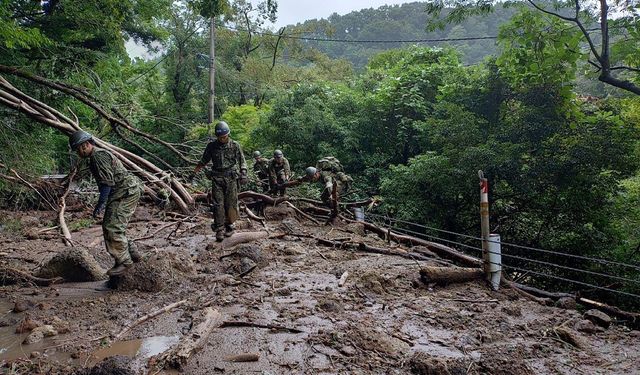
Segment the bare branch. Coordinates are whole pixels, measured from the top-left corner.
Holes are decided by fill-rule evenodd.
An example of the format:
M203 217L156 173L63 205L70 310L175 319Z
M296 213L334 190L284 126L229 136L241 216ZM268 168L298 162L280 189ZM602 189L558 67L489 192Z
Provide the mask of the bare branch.
M562 19L567 21L574 22L576 21L576 18L567 17L562 15L558 13L552 12L545 9L536 4L533 0L527 0L528 4L529 3L538 10L546 14L548 14Z
M640 68L637 68L625 66L616 66L610 68L611 71L616 70L626 70L636 72L640 72Z

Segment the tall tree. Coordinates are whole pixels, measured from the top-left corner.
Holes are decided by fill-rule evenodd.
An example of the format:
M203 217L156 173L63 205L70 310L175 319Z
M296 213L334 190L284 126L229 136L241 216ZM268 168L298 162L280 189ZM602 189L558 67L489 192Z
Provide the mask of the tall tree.
M525 4L546 15L563 21L579 29L585 43L585 55L598 74L598 79L607 84L640 95L640 86L637 82L640 77L640 56L637 51L640 44L640 24L638 20L639 12L636 1L618 0L611 1L603 0L592 1L588 0L552 0L548 1L526 0L510 4ZM433 17L426 26L431 29L441 28L450 23L458 23L473 15L490 13L495 9L495 2L486 0L435 0L427 5L427 12Z

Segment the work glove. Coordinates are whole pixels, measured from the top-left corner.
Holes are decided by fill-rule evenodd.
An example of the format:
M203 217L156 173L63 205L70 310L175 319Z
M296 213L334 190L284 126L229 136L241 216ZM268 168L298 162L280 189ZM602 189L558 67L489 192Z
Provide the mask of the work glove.
M247 171L244 169L242 169L240 175L239 179L239 183L242 185L246 185L249 181L248 174L247 176Z

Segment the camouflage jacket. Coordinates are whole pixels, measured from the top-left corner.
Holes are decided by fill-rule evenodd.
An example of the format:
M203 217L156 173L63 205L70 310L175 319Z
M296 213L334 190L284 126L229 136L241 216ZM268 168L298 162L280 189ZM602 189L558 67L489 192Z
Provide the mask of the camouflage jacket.
M254 163L253 168L253 170L256 175L260 178L265 178L268 176L269 172L269 160L261 157Z
M291 175L289 163L287 159L283 157L283 163L278 165L275 161L275 158L269 161L269 176L271 180L277 180L278 174L283 171L286 179L288 179Z
M79 166L79 176L82 178L90 173L94 178L98 185L105 185L112 188L109 198L116 199L134 193L136 189L142 189L142 184L140 180L126 169L123 165L110 151L96 147L89 157L81 160Z
M211 169L214 175L225 172L238 173L242 170L247 170L247 166L243 152L239 143L230 139L227 143L221 143L216 140L209 143L206 148L199 163L200 166L206 166L211 160L212 164Z

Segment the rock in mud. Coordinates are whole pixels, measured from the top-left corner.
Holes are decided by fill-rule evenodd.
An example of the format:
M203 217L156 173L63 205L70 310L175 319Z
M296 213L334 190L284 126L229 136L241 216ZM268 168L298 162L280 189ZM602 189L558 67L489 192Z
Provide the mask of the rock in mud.
M26 300L17 300L15 303L12 311L15 313L18 313L26 311L33 308L34 306L33 302Z
M451 363L442 359L431 357L425 353L419 352L410 359L408 364L412 374L423 375L461 375L467 373L466 368L461 364L451 361Z
M134 375L136 374L131 365L131 360L125 356L115 356L107 358L93 367L88 369L82 369L74 373L73 375Z
M58 333L53 326L49 325L43 325L32 330L30 334L26 337L23 343L27 345L33 344L41 341L45 337L49 337L57 335Z
M602 330L602 328L598 327L592 322L590 320L584 319L579 321L574 325L574 329L578 331L590 334L596 333L599 329Z
M172 278L172 265L168 260L158 256L139 263L135 263L125 271L122 275L111 277L108 282L109 288L120 290L137 290L145 292L158 292L164 289L167 284Z
M577 304L574 298L568 297L562 297L555 302L555 306L561 308L566 309L573 310L577 308Z
M584 314L584 318L589 320L598 325L604 328L608 328L611 324L612 320L608 315L598 310L594 309L590 310L589 310Z
M27 314L23 319L18 325L15 332L19 334L29 332L38 327L44 325L40 321L32 319L31 316Z
M66 249L56 255L52 258L36 272L36 276L43 278L48 278L61 277L68 281L80 282L104 280L106 277L105 272L91 255L85 249L78 247Z

